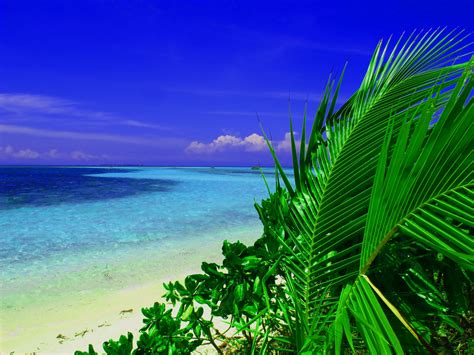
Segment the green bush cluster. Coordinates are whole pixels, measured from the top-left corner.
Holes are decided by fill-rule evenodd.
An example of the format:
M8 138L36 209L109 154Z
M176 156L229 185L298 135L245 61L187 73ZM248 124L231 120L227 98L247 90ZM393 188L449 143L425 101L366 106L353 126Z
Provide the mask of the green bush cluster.
M144 326L140 329L140 335L135 347L133 335L121 336L118 341L111 340L104 343L103 349L108 354L182 354L191 353L204 343L211 344L216 352L222 353L226 347L219 346L216 342L243 351L252 351L266 338L283 330L282 324L275 315L280 311L277 302L285 298L283 283L278 283L276 277L281 272L277 261L281 259L282 251L276 240L265 234L251 246L247 246L239 242L232 243L225 241L222 248L223 260L221 264L202 262L202 273L187 276L183 282L175 281L164 285L166 292L164 297L170 306L157 302L151 307L142 309ZM229 330L239 329L242 336L230 337L220 332L214 325L215 316L229 322ZM268 222L266 226L272 225L271 209L266 209L256 205L262 219ZM77 355L96 353L92 346L87 352L76 351ZM269 199L262 202L263 207L269 205L276 196L272 195ZM276 340L266 345L269 350L280 343ZM206 318L204 307L209 311Z

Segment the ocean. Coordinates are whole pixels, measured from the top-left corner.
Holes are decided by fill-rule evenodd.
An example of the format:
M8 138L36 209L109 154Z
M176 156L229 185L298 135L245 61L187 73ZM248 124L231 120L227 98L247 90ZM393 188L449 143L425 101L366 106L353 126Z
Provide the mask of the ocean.
M268 195L261 173L249 168L214 168L206 167L184 168L124 167L0 167L0 259L1 311L7 309L20 311L28 304L50 302L69 294L79 294L102 290L119 289L151 280L156 269L164 269L177 250L186 248L186 253L191 253L204 245L234 239L240 235L251 235L254 241L260 236L262 228L254 206L255 201L259 202ZM272 170L267 169L265 174L271 182Z

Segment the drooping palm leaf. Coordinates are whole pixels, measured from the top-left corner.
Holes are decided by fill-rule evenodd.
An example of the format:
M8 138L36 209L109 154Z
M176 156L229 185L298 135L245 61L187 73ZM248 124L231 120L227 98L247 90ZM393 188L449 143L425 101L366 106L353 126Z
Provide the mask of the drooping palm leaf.
M355 326L367 349L374 351L390 350L401 352L400 340L395 334L379 302L370 280L363 277L386 235L390 222L385 221L384 215L373 212L375 188L380 190L380 182L373 186L380 154L385 160L400 161L402 148L393 147L388 140L385 150L381 150L389 127L394 137L410 137L410 159L418 158L417 150L433 145L443 128L427 129L433 113L445 108L439 122L451 121L460 111L457 101L461 89L453 88L464 71L467 77L472 70L472 63L454 64L455 59L465 48L461 32L444 35L443 30L411 35L403 44L401 38L388 56L388 45L378 45L361 86L348 102L333 114L340 82L334 96L330 97L335 84L333 80L329 82L316 116L306 149L303 138L297 160L294 135L292 135L293 164L295 169L295 188L291 185L269 141L269 146L283 181L291 197L291 201L283 201L280 207L281 219L285 234L280 240L290 254L285 261L288 274L292 279L291 295L299 307L298 315L308 338L326 333L332 343L313 342L313 349L326 349L329 345L339 350L344 333L349 344L360 343L360 339L351 339ZM432 208L443 215L442 210L466 219L466 210L458 211L460 202L467 197L457 190L445 196L432 195L437 199ZM426 226L434 212L421 220L415 216L398 228L414 238L421 225ZM450 258L472 262L458 249L468 242L465 232L461 231L450 250ZM420 197L402 211L411 211L431 193L407 187L406 194ZM425 171L417 163L418 184L433 184L440 174L423 179ZM396 196L396 178L391 176L387 196ZM425 161L431 159L441 151L439 147L421 155ZM451 230L438 221L437 227L449 235ZM457 153L465 149L466 141L465 137L461 145L454 149ZM366 239L368 229L378 231L377 235ZM453 177L465 168L464 164L459 170L448 170ZM449 181L434 188L442 189L455 182ZM398 199L390 208L397 209L402 200ZM467 128L463 125L450 127L458 131ZM448 247L439 242L437 246L447 252ZM421 236L416 237L419 242L430 243ZM469 95L468 89L464 89L461 96ZM401 220L391 216L392 224ZM472 115L471 111L460 110L466 115ZM453 154L446 157L460 156Z

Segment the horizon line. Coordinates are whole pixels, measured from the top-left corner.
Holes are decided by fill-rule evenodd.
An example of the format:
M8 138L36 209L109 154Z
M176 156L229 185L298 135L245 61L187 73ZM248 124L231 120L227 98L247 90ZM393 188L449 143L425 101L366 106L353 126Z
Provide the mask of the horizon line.
M256 168L254 167L263 168L275 168L274 165L213 165L159 165L137 164L96 164L92 165L78 164L0 164L0 167L145 167L168 168L211 168L215 167L222 168ZM292 166L282 166L285 168L292 168Z

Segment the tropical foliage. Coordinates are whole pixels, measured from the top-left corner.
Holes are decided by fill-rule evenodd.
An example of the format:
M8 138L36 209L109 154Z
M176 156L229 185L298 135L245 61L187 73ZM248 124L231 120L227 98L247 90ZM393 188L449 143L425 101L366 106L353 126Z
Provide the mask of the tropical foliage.
M277 186L269 198L256 207L264 227L264 234L253 246L225 243L223 248L224 260L221 265L203 263L203 274L188 276L183 285L178 282L167 285L166 299L180 306L174 316L161 305L144 310L145 322L136 353L190 352L205 341L214 345L217 352L224 352L226 344L246 352L342 353L347 352L400 353L473 351L473 273L474 269L472 144L474 107L472 95L474 60L462 32L438 30L411 34L406 40L400 39L390 51L390 40L384 45L379 42L360 87L345 104L339 106L338 95L342 80L330 79L307 138L304 122L299 143L291 126L293 169L292 175L282 167L269 139L268 146L275 160ZM224 317L237 333L230 337L215 329L213 317ZM210 309L210 318L205 320L203 306Z

